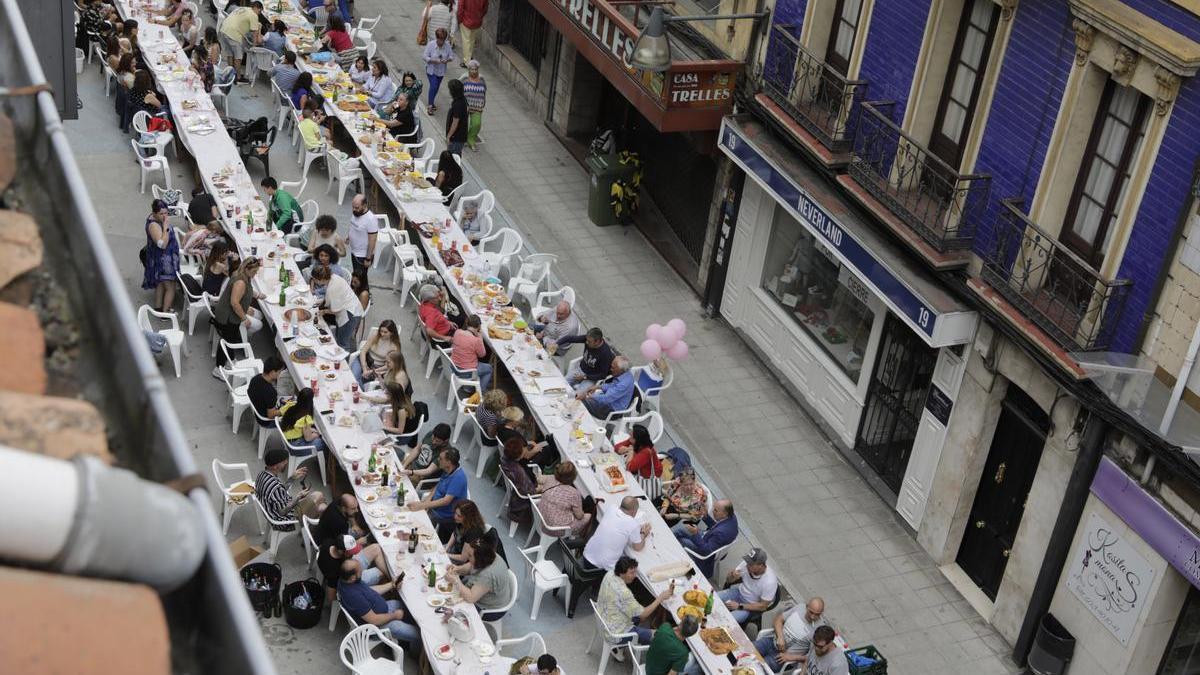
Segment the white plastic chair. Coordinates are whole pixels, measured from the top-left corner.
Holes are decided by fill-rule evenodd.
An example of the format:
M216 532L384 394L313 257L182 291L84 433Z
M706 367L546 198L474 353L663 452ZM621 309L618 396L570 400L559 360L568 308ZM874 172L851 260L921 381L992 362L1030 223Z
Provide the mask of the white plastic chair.
M631 641L622 646L629 654L632 667L633 675L646 675L645 657L650 647L649 645L638 645L635 641Z
M275 99L275 110L277 122L276 127L282 132L290 125L295 124L291 113L293 109L290 97L284 94L276 82L272 79L268 77Z
M272 558L276 557L279 545L283 539L296 533L296 529L285 531L277 528L291 526L296 527L300 524L297 519L275 520L269 515L255 494L250 497L255 506L260 520L260 531L267 529L262 526L262 520L265 520L270 526L270 533L268 538L269 548Z
M573 311L575 306L576 296L574 289L570 286L564 286L557 291L551 291L539 293L535 303L531 310L531 315L535 317L541 316L544 312L553 311L560 301L566 301Z
M373 268L377 269L381 266L384 256L383 254L390 251L391 242L394 241L391 232L390 220L386 214L375 214L379 231L376 237L375 247L372 253L374 259Z
M383 16L381 14L371 18L361 17L358 23L351 31L350 36L356 41L360 40L363 42L368 43L373 40L373 32Z
M257 77L260 72L266 74L268 81L270 81L270 71L279 62L279 56L271 50L263 47L256 47L249 48L246 55L246 70L249 71L247 86L251 88L256 84Z
M323 143L315 149L309 149L304 143L300 143L299 163L302 167L301 178L307 178L309 169L316 159L328 156L328 148L327 144Z
M359 192L363 192L363 174L359 158L351 157L341 159L333 155L327 155L327 164L329 171L329 184L327 188L327 193L337 185L338 206L342 206L346 188L353 186L357 183L359 187Z
M512 590L510 597L504 606L499 608L486 610L486 613L509 612L515 604L519 596L519 586L518 577L510 568L507 572ZM494 640L499 640L502 636L502 626L503 616L493 621L484 621L485 626L494 631Z
M403 258L397 253L398 260L393 273L393 288L401 293L400 307L404 307L413 289L433 277L437 273L424 267L416 260Z
M532 500L531 505L533 512L534 521L525 543L527 547L534 536L538 537L537 553L536 560L540 561L544 559L547 551L554 541L571 534L571 528L567 526L553 527L547 525L539 506L539 500Z
M215 459L211 463L215 483L221 491L223 496L222 506L223 534L227 535L233 515L237 510L248 503L250 496L254 493L255 484L247 463L225 463ZM249 486L250 492L243 492L235 493L233 490L243 484ZM232 478L223 477L223 472L233 473ZM260 521L260 534L262 533Z
M210 95L214 102L214 107L217 103L217 99L220 98L220 104L224 113L223 117L229 117L228 106L231 91L236 82L236 77L223 84L218 82L214 82Z
M508 508L513 499L525 499L531 502L535 501L538 495L536 493L524 496L518 495L516 488L509 477L501 470L499 476L503 477L505 485L505 495L500 504L497 514L497 518L503 518L508 519ZM508 535L512 539L520 524L515 520L510 520Z
M485 467L489 460L499 449L495 438L488 435L480 425L478 420L474 414L471 414L470 419L478 432L480 440L480 447L476 470L476 479L481 478ZM486 440L491 441L490 445L482 441Z
M591 654L598 638L602 638L600 662L596 675L604 675L611 654L612 648L625 640L636 641L637 636L636 632L615 633L610 629L597 609L595 600L589 599L596 621L596 627L585 653Z
M547 653L546 645L543 637L538 632L530 633L518 638L511 638L496 640L495 645L498 654L502 654L510 647L514 647L529 642L528 649L514 650L511 656L518 658L529 656L535 659Z
M188 213L188 203L180 200L173 206L168 207L169 216L180 216L185 218L190 225L192 222ZM155 199L162 199L164 194L170 191L168 188L162 188L156 184L151 184L152 192ZM184 238L180 237L179 239L181 246Z
M188 349L183 331L179 327L178 317L174 313L154 311L149 305L142 304L137 311L137 321L141 330L159 334L166 339L168 348L172 357L175 371L177 378L181 377L182 357L188 353ZM152 323L152 318L165 320L171 324L169 328L156 329Z
M426 138L418 144L405 144L403 149L411 155L414 165L414 170L424 172L425 168L433 157L436 149L434 139L432 138Z
M217 371L222 381L226 385L231 407L231 432L236 435L240 427L240 421L246 410L252 406L248 394L248 382L257 373L251 369L244 369L224 367L219 367Z
M117 86L122 86L119 82L116 74L108 64L101 54L101 65L105 78L105 96L107 97L111 95L110 91L111 85L114 81L118 81ZM89 63L91 56L89 53Z
M202 291L200 295L193 295L189 290L183 279L183 272L179 272L177 275L183 294L185 304L184 313L188 323L188 336L193 335L197 317L202 313L208 313L211 317L209 302L205 301L206 295L210 302L215 302L217 299Z
M129 139L135 155L135 159L139 165L141 176L140 192L144 195L148 175L156 171L162 171L163 179L168 189L172 187L169 164L165 156L159 154L151 155L145 154L149 149L157 152L158 146L154 144L143 144L135 139Z
M639 383L641 378L641 373L644 367L639 366L631 369L634 379L638 395L642 405L647 409L655 411L659 411L661 393L673 384L674 376L674 367L669 367L663 379L659 384L643 389Z
M783 673L796 672L800 666L799 662L793 660L792 662L784 663L782 668L778 671L778 675L782 675ZM774 638L775 632L773 628L769 628L767 629L763 629L758 632L755 639L756 641L765 637Z
M157 155L165 156L167 150L172 148L174 139L173 135L170 131L152 132L148 129L148 124L151 117L145 110L140 110L134 114L132 121L132 126L139 139L143 137L143 135L150 136L155 140L146 147L154 147Z
M230 343L222 339L218 342L221 350L225 356L227 367L232 370L241 370L250 371L254 374L262 373L263 361L255 357L252 347L249 342Z
M456 221L460 220L463 210L463 205L469 202L473 202L477 205L478 212L482 215L490 214L495 209L495 199L494 194L489 190L485 189L475 195L465 196L461 197L453 217Z
M480 240L477 249L483 261L488 267L492 276L498 276L500 268L507 268L511 259L521 250L523 243L521 235L511 228L506 227L485 238ZM490 251L486 250L487 245L493 242L498 242L498 250Z
M664 433L664 423L661 414L655 410L642 415L623 417L616 422L610 437L615 443L629 436L632 425L639 424L645 426L653 443L657 443Z
M538 551L538 547L519 549L520 554L526 563L533 589L533 601L529 620L536 621L540 606L545 593L559 589L567 589L563 594L564 612L568 611L570 598L570 583L568 575L561 571L553 561L540 556L540 551L537 558L531 557L531 553Z
M403 675L403 653L401 647L374 625L364 624L353 629L343 638L339 650L342 662L356 675ZM388 646L393 651L393 660L383 659L372 656L372 650L380 644Z
M300 465L315 456L317 460L322 483L326 483L325 453L316 451L316 446L302 441L295 443L289 441L284 434L281 425L283 416L281 415L274 419L276 429L285 447L289 452L289 460L287 474L292 475ZM295 455L293 451L302 451L304 454Z
M301 523L304 546L309 567L313 569L319 553L318 545L313 534L313 530L319 522L319 518L311 518L307 516L301 516Z
M481 395L480 388L480 383L478 379L464 379L452 373L450 377L450 385L447 398L447 410L457 407L456 415L451 438L451 443L456 443L459 435L467 417L473 415L473 407L468 407L466 402L470 395L466 398L460 397L458 393L460 389L467 388Z
M278 429L273 419L260 415L257 409L251 404L250 409L254 415L256 423L251 437L257 437L258 453L259 460L264 457L266 447L272 435L278 433Z
M514 301L518 298L523 298L531 308L549 277L551 265L557 261L557 256L553 254L536 253L521 258L521 264L516 275L509 279L507 293ZM536 321L538 314L531 314Z
M713 571L710 579L720 579L719 572L720 563L726 558L730 549L736 541L714 550L708 554L703 556L693 549L685 547L685 550L694 561L698 562L706 560L712 560L713 564Z

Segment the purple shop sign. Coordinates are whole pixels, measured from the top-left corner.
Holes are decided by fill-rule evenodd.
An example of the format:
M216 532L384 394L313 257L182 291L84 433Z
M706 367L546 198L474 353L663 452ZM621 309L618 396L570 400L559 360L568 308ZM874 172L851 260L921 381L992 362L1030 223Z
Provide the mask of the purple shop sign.
M1108 458L1103 457L1090 491L1111 509L1152 548L1161 555L1194 586L1200 587L1200 536L1168 510L1127 474Z

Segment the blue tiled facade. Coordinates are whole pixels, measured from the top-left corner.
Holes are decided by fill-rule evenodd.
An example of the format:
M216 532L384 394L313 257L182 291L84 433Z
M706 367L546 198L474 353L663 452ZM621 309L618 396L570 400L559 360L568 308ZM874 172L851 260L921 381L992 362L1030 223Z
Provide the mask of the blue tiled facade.
M974 172L992 175L990 202L975 237L974 250L982 256L993 245L992 228L1002 199L1019 198L1028 206L1034 196L1071 67L1075 48L1069 8L1066 0L1019 0ZM1200 85L1195 78L1184 78L1117 276L1134 282L1111 348L1125 353L1134 350L1143 323L1154 308L1156 284L1160 272L1168 263L1169 247L1187 201L1193 165L1200 151L1195 135L1200 127ZM869 99L895 101L895 122L903 114L921 48L930 0L876 0L867 37L859 77L869 83ZM1200 19L1166 0L1125 0L1129 6L1193 40L1200 41ZM794 34L798 35L807 0L778 0L772 21L796 26Z

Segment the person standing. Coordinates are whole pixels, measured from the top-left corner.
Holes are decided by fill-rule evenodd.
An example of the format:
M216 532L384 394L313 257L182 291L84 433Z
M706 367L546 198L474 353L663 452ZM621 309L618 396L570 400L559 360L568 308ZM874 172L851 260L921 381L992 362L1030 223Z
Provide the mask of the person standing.
M254 291L251 284L253 278L261 267L261 259L251 256L245 259L225 287L213 309L212 323L219 336L230 344L244 342L241 330L244 325L247 335L262 328L262 320L256 315L258 311L251 307L255 299L264 299L263 295ZM219 368L226 363L225 350L218 350L216 357L216 366L212 372L214 378L221 379Z
M470 62L473 58L474 44L488 10L488 0L459 0L457 12L457 18L461 31L462 58L465 62L459 65L468 66L466 62Z
M170 312L173 306L176 279L180 266L180 247L173 228L167 224L169 208L164 200L156 199L151 204L152 212L147 218L145 225L147 240L144 250L144 273L142 289L155 291L155 310L161 312Z
M337 344L348 352L354 350L354 335L364 312L363 307L347 281L339 276L333 275L327 266L316 266L310 277L310 282L313 287L326 287L323 304L323 313L332 318L336 327L335 336Z
M271 225L285 234L290 234L293 230L295 223L302 221L303 215L299 203L292 194L285 190L279 188L277 181L273 177L267 176L261 180L260 184L264 189L269 197L269 217Z
M237 8L227 16L218 29L220 42L223 50L230 56L234 70L237 74L236 82L243 83L249 82L242 71L242 66L245 56L245 49L248 43L255 46L261 45L262 41L259 17L263 11L263 3L257 0L246 7Z
M435 33L435 40L426 45L423 54L423 59L426 64L426 72L430 86L428 94L428 108L430 113L436 112L437 108L435 102L441 83L446 73L446 65L455 58L453 49L449 42L447 30L439 27Z
M357 194L352 200L352 214L348 236L348 241L354 270L362 269L367 270L374 263L374 253L379 230L379 221L377 216L367 207L365 195Z
M460 156L468 138L468 104L465 96L463 82L459 80L451 80L448 85L452 99L446 121L448 151L452 154Z
M480 74L480 66L478 61L472 59L467 62L467 74L462 81L468 109L468 120L466 145L474 151L480 141L479 133L481 128L482 113L486 102L486 83ZM485 4L487 0L482 0Z

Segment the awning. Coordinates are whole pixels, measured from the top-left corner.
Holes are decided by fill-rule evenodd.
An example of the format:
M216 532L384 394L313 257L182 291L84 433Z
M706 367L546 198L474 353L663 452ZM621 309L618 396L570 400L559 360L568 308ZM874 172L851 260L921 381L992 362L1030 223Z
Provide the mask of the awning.
M895 313L931 346L937 348L971 342L978 320L977 314L948 293L932 276L907 258L907 254L859 219L835 187L796 157L750 115L729 116L723 120L719 141L721 150L800 222Z

